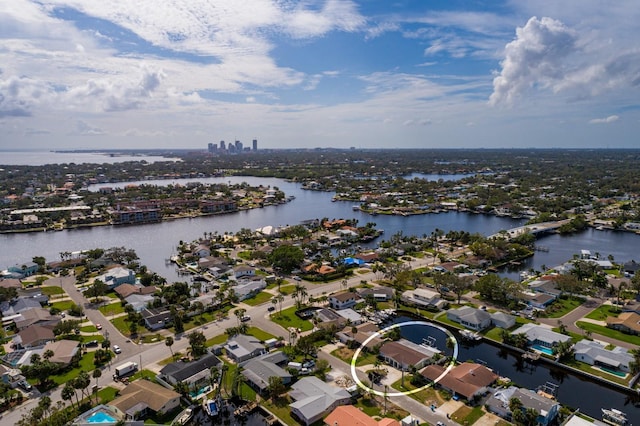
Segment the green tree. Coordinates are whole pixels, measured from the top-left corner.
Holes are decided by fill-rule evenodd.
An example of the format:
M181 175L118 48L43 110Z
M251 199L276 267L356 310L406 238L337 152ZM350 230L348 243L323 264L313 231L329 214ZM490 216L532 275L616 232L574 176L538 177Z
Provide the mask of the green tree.
M174 343L174 340L172 336L167 336L165 340L165 344L168 348L169 347L172 357L172 359L174 358L174 354L172 350L172 347Z
M203 355L207 352L206 345L206 338L201 331L194 331L188 335L190 347L191 355L196 358Z
M96 381L96 389L98 389L98 380L101 376L102 375L102 371L98 368L97 368L93 370L92 376ZM96 390L96 404L98 404L98 394Z
M246 313L246 309L242 308L237 308L239 309L235 309L233 312L237 319L238 325L239 328L244 317Z
M104 296L107 292L109 288L107 284L106 284L100 280L95 280L87 289L84 293L86 297L90 298L94 298L94 303L98 303L100 297Z
M286 387L283 382L282 378L279 376L271 376L268 380L268 384L267 389L272 400L273 401L281 397L284 392L286 391Z
M292 270L298 268L304 259L304 253L301 248L287 244L283 244L272 251L268 259L274 269L285 274L290 274Z

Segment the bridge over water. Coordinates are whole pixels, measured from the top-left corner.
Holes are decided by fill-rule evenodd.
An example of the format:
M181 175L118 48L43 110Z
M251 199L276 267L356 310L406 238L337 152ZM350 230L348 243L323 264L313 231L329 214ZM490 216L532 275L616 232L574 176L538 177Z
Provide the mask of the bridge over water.
M570 219L566 219L558 221L547 222L532 224L510 229L505 231L501 231L488 237L490 238L496 238L505 237L509 239L515 238L525 233L529 233L534 235L553 231L570 222Z

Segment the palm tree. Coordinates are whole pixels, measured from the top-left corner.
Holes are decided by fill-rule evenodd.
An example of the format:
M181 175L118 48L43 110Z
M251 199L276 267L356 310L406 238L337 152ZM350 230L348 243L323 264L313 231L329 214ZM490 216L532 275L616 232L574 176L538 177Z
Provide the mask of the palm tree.
M165 345L169 347L170 351L171 351L172 359L174 358L174 354L172 350L172 345L174 344L174 340L173 337L169 336L165 338Z
M271 302L274 306L274 310L277 304L278 304L278 300L277 296L275 296L271 299Z
M279 304L279 315L281 315L282 309L282 303L284 300L285 299L283 294L279 293L275 298L276 298Z
M77 397L75 389L71 382L67 382L63 388L61 392L61 398L65 401L70 401L72 407L72 409L74 405L72 399L75 394Z
M92 377L96 379L96 404L98 404L98 392L97 394L98 386L98 379L101 377L102 373L100 369L99 368L95 368L92 374Z
M241 321L244 316L245 316L246 311L247 310L243 308L239 308L234 311L234 314L237 318L238 322L238 327L240 327Z

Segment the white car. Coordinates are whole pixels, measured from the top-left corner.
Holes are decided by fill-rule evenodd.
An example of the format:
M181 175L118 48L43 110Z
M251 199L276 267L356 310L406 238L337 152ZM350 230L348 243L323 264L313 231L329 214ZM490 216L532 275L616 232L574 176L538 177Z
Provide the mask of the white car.
M121 353L121 349L118 345L114 345L113 348L114 353L119 354Z

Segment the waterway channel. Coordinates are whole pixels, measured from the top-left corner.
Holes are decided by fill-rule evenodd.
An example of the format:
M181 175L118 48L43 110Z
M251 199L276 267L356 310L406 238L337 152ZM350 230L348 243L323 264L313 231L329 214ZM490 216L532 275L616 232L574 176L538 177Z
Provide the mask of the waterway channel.
M541 362L531 364L523 361L518 353L485 342L473 343L465 342L457 335L459 345L458 360L462 362L467 361L472 361L484 364L502 377L508 377L519 386L535 390L539 386L544 385L549 382L559 385L557 392L558 401L569 407L580 408L580 411L596 419L601 419L601 408L616 408L626 413L631 424L640 424L640 395L628 394L622 391L610 388L569 372L564 369ZM450 354L452 350L446 348L446 336L443 332L431 327L413 325L400 328L402 336L410 341L420 344L427 336L435 337L436 347L444 352ZM416 318L405 316L397 316L392 323L399 323L416 320Z
M23 263L36 255L43 256L49 261L59 259L62 251L70 252L102 247L124 246L135 250L143 263L151 270L165 277L169 282L181 280L173 265L166 265L164 261L174 253L180 240L189 241L202 237L205 232L235 232L243 228L254 229L269 225L280 226L297 224L304 220L318 218L356 218L361 226L371 221L386 232L381 238L368 244L373 248L381 240L399 232L405 235L428 235L435 230L461 230L488 235L524 224L524 220L505 217L454 212L424 215L404 216L371 215L352 209L354 203L344 202L332 202L333 193L304 190L300 184L273 178L238 177L196 179L205 183L247 183L253 186L261 185L281 188L287 196L294 196L293 201L285 204L221 215L176 220L137 226L104 226L56 232L45 232L14 234L0 234L0 268ZM640 246L640 236L631 233L591 230L568 236L550 235L541 237L538 243L548 249L523 262L519 270L540 269L542 265L553 266L564 262L583 249L601 253L605 258L611 253L617 261L639 260ZM142 181L136 183L171 184L185 184L196 180L179 180ZM518 271L503 272L508 276L518 279ZM445 179L455 177L435 175L431 178ZM112 187L123 186L127 183L107 184ZM103 185L90 186L89 190L96 190Z

